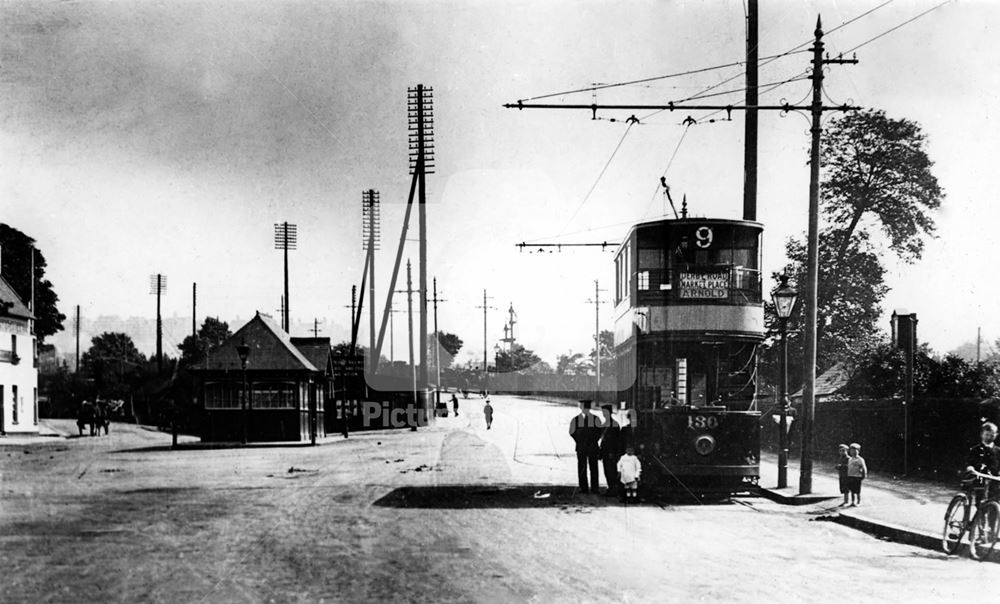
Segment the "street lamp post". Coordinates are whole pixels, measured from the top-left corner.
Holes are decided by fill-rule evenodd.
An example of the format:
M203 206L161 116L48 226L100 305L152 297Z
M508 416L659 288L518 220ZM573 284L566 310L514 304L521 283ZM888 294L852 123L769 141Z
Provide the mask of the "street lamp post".
M249 410L247 386L247 365L250 348L246 343L245 338L243 338L240 344L235 347L241 363L242 373L242 414L243 418L242 427L242 443L247 445L248 439Z
M501 351L501 348L499 344L495 344L494 349L495 373L498 381L500 370L499 369L499 355ZM495 382L495 384L499 384L499 381Z
M780 286L772 292L772 300L778 317L781 342L781 374L779 384L779 413L780 417L779 434L778 488L787 488L788 441L788 429L787 420L789 404L787 396L787 323L794 309L798 293L795 289L788 285L788 275L780 275Z

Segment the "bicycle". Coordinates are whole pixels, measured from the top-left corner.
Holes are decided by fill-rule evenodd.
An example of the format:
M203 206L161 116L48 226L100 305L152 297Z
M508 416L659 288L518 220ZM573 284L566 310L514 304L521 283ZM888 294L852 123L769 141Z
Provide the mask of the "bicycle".
M957 553L966 532L969 531L969 554L974 559L982 561L990 557L1000 537L1000 503L990 498L977 505L975 516L970 515L974 499L969 494L977 490L988 491L983 485L967 489L953 497L947 508L942 539L942 549L949 555ZM1000 477L973 471L972 475L981 479L1000 482Z

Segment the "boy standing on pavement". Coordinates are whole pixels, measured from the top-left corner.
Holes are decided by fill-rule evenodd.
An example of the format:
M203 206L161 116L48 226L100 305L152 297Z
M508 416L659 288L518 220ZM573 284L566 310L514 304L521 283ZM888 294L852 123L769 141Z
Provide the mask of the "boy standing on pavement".
M839 488L840 492L843 496L843 505L847 505L849 492L848 485L847 472L849 457L848 450L849 448L847 444L840 444L838 447L838 462L836 467L838 472L839 484Z
M864 459L860 455L860 444L856 443L852 443L849 448L848 452L849 456L847 469L848 485L851 497L851 505L859 505L861 501L861 487L862 481L867 475L868 470Z

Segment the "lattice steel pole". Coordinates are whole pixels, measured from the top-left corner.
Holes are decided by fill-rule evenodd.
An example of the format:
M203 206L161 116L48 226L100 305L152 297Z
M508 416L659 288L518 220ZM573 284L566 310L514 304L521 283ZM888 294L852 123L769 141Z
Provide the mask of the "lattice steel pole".
M156 295L156 346L157 368L158 373L162 373L162 331L161 308L161 296L166 291L167 279L165 275L160 274L150 275L150 294Z
M288 333L290 329L290 314L288 252L297 248L297 225L286 222L274 224L274 241L275 249L283 250L284 254L284 293L283 316L283 329Z
M374 373L378 360L376 356L375 308L375 250L379 248L380 232L379 220L380 216L380 200L378 191L370 189L363 192L362 213L363 248L367 251L369 271L368 275L369 285L369 365Z
M410 164L411 172L417 179L419 246L419 262L418 266L419 282L420 324L419 335L421 344L420 353L420 391L426 400L427 395L428 375L427 350L427 312L428 300L426 234L426 194L425 175L434 172L433 113L433 88L419 84L414 88L408 89L408 120ZM425 400L423 406L426 411L428 405Z

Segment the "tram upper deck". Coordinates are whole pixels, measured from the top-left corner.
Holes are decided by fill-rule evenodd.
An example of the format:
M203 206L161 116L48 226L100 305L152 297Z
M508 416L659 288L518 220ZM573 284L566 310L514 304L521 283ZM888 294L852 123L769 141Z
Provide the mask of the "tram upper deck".
M659 334L669 339L691 340L722 338L760 341L764 335L760 244L763 227L760 223L740 220L692 218L652 220L635 225L619 247L615 259L615 345L620 346L638 334Z

